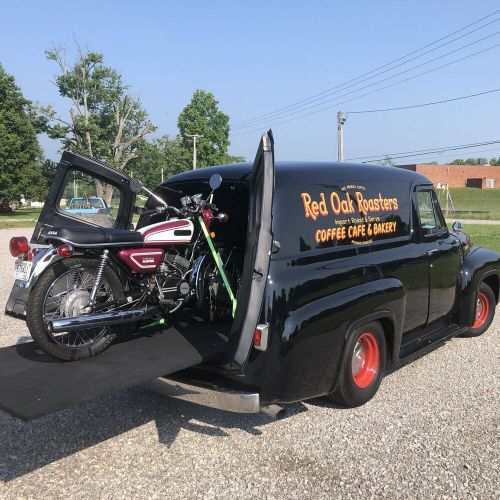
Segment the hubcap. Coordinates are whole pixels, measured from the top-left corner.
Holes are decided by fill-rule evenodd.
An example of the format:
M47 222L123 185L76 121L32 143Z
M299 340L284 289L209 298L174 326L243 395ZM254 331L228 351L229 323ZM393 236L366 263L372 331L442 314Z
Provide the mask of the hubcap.
M354 348L352 358L352 373L355 384L360 388L366 388L372 383L378 373L379 365L379 347L375 336L370 332L366 332L359 337Z
M73 317L81 315L89 310L90 293L86 290L75 290L70 292L64 297L63 301L64 317Z
M488 297L482 292L478 292L476 307L475 317L475 321L472 327L473 329L477 329L482 327L486 321L489 315L489 304Z

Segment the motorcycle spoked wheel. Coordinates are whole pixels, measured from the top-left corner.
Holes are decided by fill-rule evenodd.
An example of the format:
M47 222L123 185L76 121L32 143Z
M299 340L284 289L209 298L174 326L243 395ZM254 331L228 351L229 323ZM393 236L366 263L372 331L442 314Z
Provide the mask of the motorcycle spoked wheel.
M95 259L68 258L57 262L44 272L29 295L27 307L27 326L34 341L48 354L58 359L66 361L85 359L98 354L105 350L112 342L116 336L116 331L108 327L92 328L60 333L51 333L47 328L48 321L59 318L77 316L83 313L87 305L92 288L95 274L99 261ZM97 292L96 300L98 304L118 299L123 297L123 287L120 280L111 267L107 266L103 275L102 283Z
M208 254L206 264L201 269L198 304L198 309L202 317L207 321L212 323L227 320L231 318L232 308L232 302L221 275L216 265L212 255ZM241 267L239 258L235 248L216 245L216 249L222 261L226 275L234 295L236 298L241 281Z

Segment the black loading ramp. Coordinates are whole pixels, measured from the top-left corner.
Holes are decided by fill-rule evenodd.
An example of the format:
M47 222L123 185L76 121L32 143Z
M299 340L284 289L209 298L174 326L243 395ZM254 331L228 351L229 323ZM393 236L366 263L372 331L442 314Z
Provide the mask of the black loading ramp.
M201 322L177 320L169 326L153 332L149 329L115 342L104 352L95 357L80 361L68 362L58 361L42 352L33 342L21 344L0 349L0 409L24 420L30 420L95 399L100 396L142 384L160 376L166 375L206 361L220 357L226 346L226 337L220 329L216 330Z

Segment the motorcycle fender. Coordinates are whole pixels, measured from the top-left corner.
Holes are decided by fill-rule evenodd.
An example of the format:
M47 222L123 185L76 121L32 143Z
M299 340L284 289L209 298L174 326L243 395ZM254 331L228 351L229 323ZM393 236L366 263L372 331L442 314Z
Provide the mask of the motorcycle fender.
M57 253L55 248L51 247L44 247L37 252L33 260L33 265L31 274L28 280L17 280L15 281L5 308L5 314L17 317L26 318L26 305L31 291L44 271L56 262L62 259Z

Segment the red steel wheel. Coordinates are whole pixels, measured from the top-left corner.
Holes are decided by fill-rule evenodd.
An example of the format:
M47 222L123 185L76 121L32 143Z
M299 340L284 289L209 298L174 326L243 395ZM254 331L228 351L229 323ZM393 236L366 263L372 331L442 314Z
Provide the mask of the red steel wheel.
M369 386L377 376L379 370L380 358L379 347L375 335L370 332L364 332L358 339L353 351L351 366L353 379L357 387L363 389Z
M477 329L482 328L489 316L490 308L490 304L489 300L487 296L483 291L479 291L477 295L477 299L475 317L475 321L472 327L473 329Z
M355 407L364 404L374 396L378 389L384 375L387 361L387 344L384 330L381 323L377 321L372 321L360 326L351 332L347 337L335 387L327 397L331 400L346 407Z
M467 329L464 333L461 334L462 337L478 337L487 331L494 318L497 301L497 298L491 287L487 283L483 282L478 286L475 307L475 313L473 325Z

